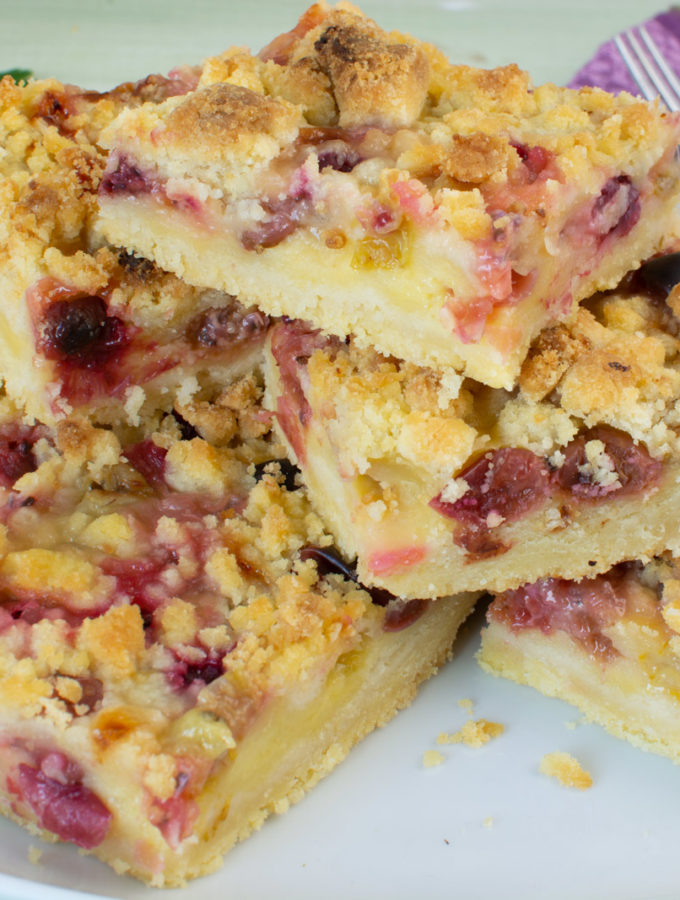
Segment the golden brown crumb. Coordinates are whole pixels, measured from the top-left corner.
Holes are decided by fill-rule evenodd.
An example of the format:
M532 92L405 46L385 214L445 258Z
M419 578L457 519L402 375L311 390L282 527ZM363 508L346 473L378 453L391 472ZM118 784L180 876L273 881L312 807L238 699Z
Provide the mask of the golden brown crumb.
M286 103L268 98L252 90L236 85L224 83L209 86L189 95L187 99L173 110L168 117L166 126L177 146L194 146L199 139L207 150L209 158L221 157L225 146L243 142L244 136L276 131L287 128L297 119L296 111Z
M573 334L566 326L556 326L547 329L540 335L531 350L522 368L519 381L522 391L533 400L540 400L547 396L559 382L562 376L576 360L580 354L589 348L589 342L583 334Z
M263 80L270 91L288 101L304 108L306 119L313 125L330 125L337 117L337 108L332 92L330 79L322 70L317 60L305 57L288 66L281 66L269 62L262 74Z
M194 400L184 403L176 401L175 410L198 431L199 435L211 444L218 446L226 445L236 436L245 441L262 437L270 430L270 416L263 412L260 402L262 391L253 375L249 374L228 387L214 400Z
M464 183L475 184L484 182L495 173L504 169L507 165L509 150L508 140L496 135L487 135L480 132L467 135L453 134L449 154L443 165L443 170L450 178Z
M589 789L593 783L592 778L588 772L584 770L576 758L566 752L555 751L544 756L539 765L539 771L543 774L556 779L563 786L576 788L580 790Z
M437 739L437 744L450 744L463 743L469 747L477 748L481 747L493 738L497 737L503 733L506 728L501 724L483 719L475 721L471 720L465 723L459 731L454 733L440 733Z
M326 25L313 45L322 66L330 78L339 112L339 124L343 127L371 124L390 126L410 124L420 113L425 101L429 79L429 65L426 55L415 43L398 43L392 41L369 20L343 13L342 20Z

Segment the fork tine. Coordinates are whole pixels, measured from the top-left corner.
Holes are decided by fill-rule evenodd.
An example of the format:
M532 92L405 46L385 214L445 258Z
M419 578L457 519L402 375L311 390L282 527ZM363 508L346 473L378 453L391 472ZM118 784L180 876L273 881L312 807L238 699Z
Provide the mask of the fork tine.
M635 57L623 41L623 35L618 35L613 39L623 61L631 76L645 98L650 101L654 99L658 94L648 76L640 67ZM625 36L629 38L629 32L625 32Z
M677 100L673 91L664 80L663 75L655 68L654 63L644 51L633 31L631 30L625 33L630 45L635 55L637 61L644 70L646 75L654 85L658 94L669 109L676 108Z
M668 103L670 109L677 111L680 107L680 82L668 64L652 37L643 24L639 29L639 33L657 65L667 82L669 87L674 91L673 104Z

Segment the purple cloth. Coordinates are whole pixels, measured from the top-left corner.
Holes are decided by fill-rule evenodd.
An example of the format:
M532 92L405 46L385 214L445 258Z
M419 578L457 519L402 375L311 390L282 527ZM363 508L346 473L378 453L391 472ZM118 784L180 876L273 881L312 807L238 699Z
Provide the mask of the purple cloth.
M592 59L582 67L570 82L569 87L577 88L585 86L594 86L602 88L612 93L617 93L623 90L636 95L641 93L623 61L614 41L610 40L600 46ZM672 70L680 76L680 8L674 8L643 23ZM636 27L631 30L636 34Z

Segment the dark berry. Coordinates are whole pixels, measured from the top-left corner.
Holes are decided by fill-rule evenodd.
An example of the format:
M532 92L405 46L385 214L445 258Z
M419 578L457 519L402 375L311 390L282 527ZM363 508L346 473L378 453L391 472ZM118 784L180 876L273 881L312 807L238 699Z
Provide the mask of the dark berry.
M176 422L180 432L181 440L192 440L200 435L194 426L184 418L181 414L174 410L172 415Z
M546 168L555 155L550 151L540 146L530 146L526 144L518 142L512 142L511 144L518 154L525 167L526 177L526 181L531 184L536 181Z
M303 548L300 552L300 557L303 561L312 560L316 562L318 574L322 577L331 574L339 574L352 581L357 582L357 576L354 562L351 564L346 563L339 555L336 550L329 548L323 548L309 545Z
M261 480L262 476L268 471L268 467L273 464L277 464L283 479L283 486L288 491L293 491L298 489L297 477L300 470L286 458L267 460L267 461L256 464L255 469L255 477L257 481Z
M642 265L637 274L644 284L651 290L662 292L666 297L676 284L680 283L680 253L672 253L652 259Z
M318 157L319 172L328 167L341 172L351 172L362 159L360 155L353 149L346 145L340 144L340 145L319 150Z
M43 351L48 359L73 362L88 368L101 366L128 343L127 331L121 320L107 315L106 304L102 298L95 296L86 296L65 300L58 300L47 307L43 318L44 324L42 337Z
M100 189L102 193L111 195L124 193L134 195L150 192L152 186L150 182L139 168L128 161L125 157L121 157L115 170L108 173L103 178Z
M45 326L44 337L49 350L54 350L59 356L66 357L78 356L101 337L106 319L106 309L103 299L96 297L85 297L72 300L62 300L52 304L45 313Z
M124 250L120 250L118 260L121 267L128 273L133 275L141 281L147 280L153 272L155 268L154 264L149 260L135 255Z
M235 302L230 306L205 310L190 323L187 329L188 338L195 345L208 348L224 347L248 340L266 329L269 323L268 316L253 307L245 310Z
M430 506L443 515L477 529L485 529L488 515L495 513L510 521L515 521L536 506L549 491L549 468L544 459L523 448L502 448L486 454L462 472L459 477L467 482L469 488L455 503L443 500L440 494L430 502Z
M596 499L606 496L614 491L618 492L619 496L642 491L654 483L661 475L663 467L660 461L651 457L644 445L635 443L627 433L603 425L594 428L575 438L564 449L565 458L561 467L554 472L552 478L561 488L575 496L587 499ZM587 462L585 449L586 443L593 440L601 441L617 475L617 480L613 485L604 486L594 481L585 464Z
M85 849L92 849L102 842L108 833L113 817L111 813L95 793L80 782L58 780L31 766L21 763L12 777L9 786L11 791L19 796L32 810L40 826L65 841L73 843Z
M201 681L208 685L221 675L223 671L221 661L208 658L200 663L196 663L188 664L184 676L185 684L189 684L195 681Z
M0 436L0 484L6 487L11 487L22 475L35 470L37 466L33 452L32 443L29 439L20 437L15 439Z
M178 655L176 657L176 662L168 673L168 678L174 690L181 690L185 689L195 682L199 682L205 685L210 684L224 673L223 660L226 653L208 655L199 662L190 662Z

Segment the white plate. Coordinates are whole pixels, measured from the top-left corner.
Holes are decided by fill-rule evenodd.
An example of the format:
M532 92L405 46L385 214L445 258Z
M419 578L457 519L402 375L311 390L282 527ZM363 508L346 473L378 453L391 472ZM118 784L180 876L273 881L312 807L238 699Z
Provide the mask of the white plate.
M676 790L680 792L680 768L612 739L594 726L580 724L573 709L520 687L484 676L474 661L481 621L479 616L466 627L453 662L423 690L412 707L353 751L349 759L286 816L270 820L258 834L233 851L221 872L168 895L173 900L223 900L390 898L517 898L655 900L680 897ZM103 88L184 62L195 62L236 42L258 48L280 30L289 29L303 9L303 3L273 0L234 4L220 0L23 0L19 4L1 0L0 68L25 67L93 88ZM436 42L457 61L486 66L517 61L539 81L565 82L606 37L657 12L657 0L606 0L593 8L590 0L571 0L552 7L548 0L444 0L436 2L374 0L363 7L381 23ZM10 900L84 900L86 896L144 899L154 892L63 845L43 845L9 822L0 821L0 897ZM436 748L438 732L457 730L468 717L457 701L465 697L475 702L475 716L503 722L507 732L478 751L460 745ZM586 792L570 791L538 774L540 757L554 749L572 752L594 776L594 787ZM444 750L444 764L426 771L421 760L426 749ZM29 863L29 847L42 847L40 863Z

